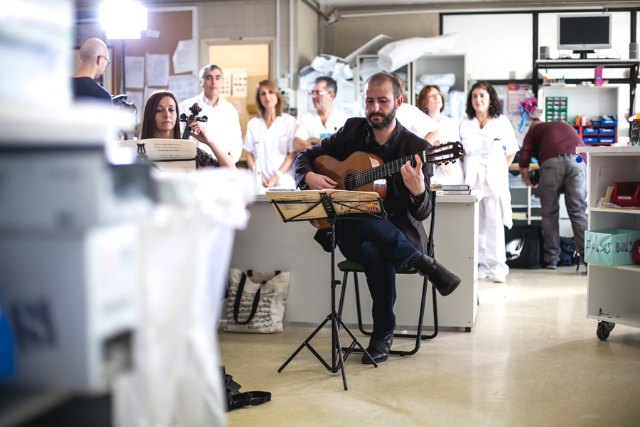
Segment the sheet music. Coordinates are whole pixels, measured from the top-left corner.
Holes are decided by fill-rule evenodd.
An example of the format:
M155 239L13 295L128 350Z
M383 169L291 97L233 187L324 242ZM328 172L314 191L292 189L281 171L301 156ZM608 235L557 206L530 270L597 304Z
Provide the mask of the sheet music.
M289 191L270 191L266 193L268 200L273 203L274 208L283 221L290 220L306 220L323 219L328 216L321 202L321 194L328 194L331 200L337 215L369 213L376 214L381 212L381 201L380 196L374 192L349 191L345 190L326 189L324 190Z

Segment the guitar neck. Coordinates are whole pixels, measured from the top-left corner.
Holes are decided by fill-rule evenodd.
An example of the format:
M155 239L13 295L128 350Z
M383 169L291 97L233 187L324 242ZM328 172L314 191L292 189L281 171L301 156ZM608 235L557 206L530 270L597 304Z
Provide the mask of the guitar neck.
M424 163L440 164L452 162L461 157L464 153L462 145L458 142L451 142L431 147L421 152L403 157L383 164L377 163L380 165L354 173L350 173L343 179L344 188L348 190L358 188L378 180L384 179L398 172L406 162L410 162L415 165L415 154L419 155Z
M357 188L370 183L380 179L384 179L394 174L399 172L401 168L407 161L411 161L413 158L413 154L372 168L367 170L358 172L349 177L349 182L345 182L349 188L346 189L349 189ZM424 151L420 154L423 159L425 158L425 153Z
M406 156L382 165L374 167L365 171L356 173L354 177L356 181L355 182L354 188L370 183L379 179L383 179L399 172L403 165L413 159L413 155L409 156ZM424 150L419 157L424 158Z

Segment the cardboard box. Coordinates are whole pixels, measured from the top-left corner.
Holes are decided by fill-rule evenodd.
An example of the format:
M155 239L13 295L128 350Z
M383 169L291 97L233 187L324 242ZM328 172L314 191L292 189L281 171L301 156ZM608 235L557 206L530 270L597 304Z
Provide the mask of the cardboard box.
M635 241L640 239L640 230L612 229L603 229L601 230L587 230L585 234L585 262L589 263L614 266L635 264L632 258L633 249Z

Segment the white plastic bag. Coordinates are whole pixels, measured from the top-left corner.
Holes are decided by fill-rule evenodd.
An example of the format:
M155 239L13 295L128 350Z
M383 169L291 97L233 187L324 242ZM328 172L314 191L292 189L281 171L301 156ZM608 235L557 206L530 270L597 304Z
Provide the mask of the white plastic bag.
M217 326L221 311L235 228L245 224L248 216L245 203L251 190L249 175L199 173L162 177L165 194L161 197L172 204L157 206L152 217L140 226L138 269L138 302L140 317L134 337L134 368L132 372L117 379L114 385L114 424L119 427L205 427L226 425L226 400L220 366L217 336Z
M438 52L449 51L455 43L458 34L452 33L440 36L430 37L418 37L401 40L389 43L378 51L378 67L387 72L392 72L405 65L419 58L425 54Z

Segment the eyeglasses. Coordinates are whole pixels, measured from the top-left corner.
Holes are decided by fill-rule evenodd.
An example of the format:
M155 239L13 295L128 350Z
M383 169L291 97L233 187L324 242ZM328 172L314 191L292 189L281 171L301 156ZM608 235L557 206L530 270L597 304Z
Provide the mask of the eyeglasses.
M110 65L113 62L105 56L103 55L99 55L98 58L98 62L100 58L104 58L106 62L106 67Z
M326 95L331 92L324 90L309 90L308 93L309 95L314 96L312 95L322 96Z

